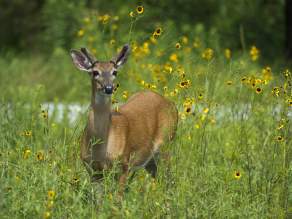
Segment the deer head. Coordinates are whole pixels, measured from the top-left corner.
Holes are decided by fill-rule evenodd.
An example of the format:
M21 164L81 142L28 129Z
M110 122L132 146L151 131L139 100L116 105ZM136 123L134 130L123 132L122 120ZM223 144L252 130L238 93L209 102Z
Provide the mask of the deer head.
M130 47L126 44L118 54L118 55L109 61L98 61L86 48L82 48L79 50L74 50L74 49L70 52L73 62L78 69L88 72L91 77L94 88L99 92L108 95L112 95L114 88L114 81L117 75L118 70L127 60L128 56L130 52Z

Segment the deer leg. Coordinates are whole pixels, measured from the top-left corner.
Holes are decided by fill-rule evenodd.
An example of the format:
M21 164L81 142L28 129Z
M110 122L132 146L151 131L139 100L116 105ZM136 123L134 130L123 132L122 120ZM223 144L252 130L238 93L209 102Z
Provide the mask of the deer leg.
M157 166L159 159L159 154L160 153L156 152L153 157L145 166L146 171L150 174L151 174L152 177L155 178L157 173Z
M129 165L128 160L130 159L126 159L122 164L122 172L119 178L119 194L122 196L125 190L125 187L126 185L129 172Z

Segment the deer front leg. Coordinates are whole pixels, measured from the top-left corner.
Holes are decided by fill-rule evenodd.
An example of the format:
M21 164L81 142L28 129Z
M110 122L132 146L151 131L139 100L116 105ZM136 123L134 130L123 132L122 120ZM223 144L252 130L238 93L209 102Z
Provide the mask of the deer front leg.
M121 171L122 171L120 176L119 179L119 195L122 196L123 196L123 192L124 193L127 182L127 180L129 172L129 159L127 158L125 159L124 159L121 165Z

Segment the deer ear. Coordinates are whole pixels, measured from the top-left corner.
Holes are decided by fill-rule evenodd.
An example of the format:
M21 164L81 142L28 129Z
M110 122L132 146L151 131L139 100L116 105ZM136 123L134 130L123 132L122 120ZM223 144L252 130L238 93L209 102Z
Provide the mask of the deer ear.
M113 60L115 63L117 67L119 67L123 65L127 60L128 57L130 53L130 47L127 43L126 45L124 45L122 49L119 53Z
M88 51L84 48L82 48L81 51L75 50L74 49L70 51L70 54L72 58L73 62L78 69L85 71L90 71L92 66L93 61L92 61L90 56L86 53L83 52L86 51L86 52Z

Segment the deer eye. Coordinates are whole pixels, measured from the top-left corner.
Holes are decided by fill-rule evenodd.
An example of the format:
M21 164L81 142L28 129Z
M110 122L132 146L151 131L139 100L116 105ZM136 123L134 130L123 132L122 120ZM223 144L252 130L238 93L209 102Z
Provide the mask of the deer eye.
M100 75L101 74L97 71L94 71L92 72L94 77L96 77Z
M113 71L112 75L117 76L117 71Z

